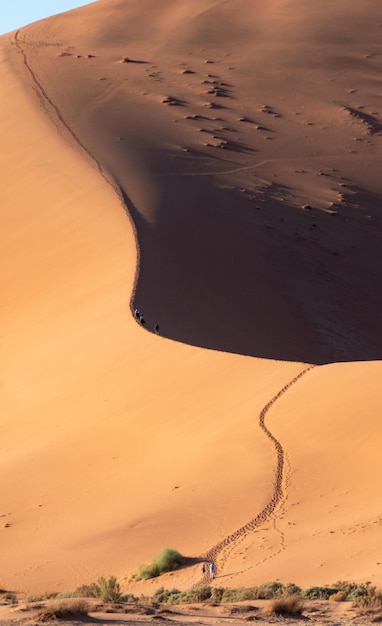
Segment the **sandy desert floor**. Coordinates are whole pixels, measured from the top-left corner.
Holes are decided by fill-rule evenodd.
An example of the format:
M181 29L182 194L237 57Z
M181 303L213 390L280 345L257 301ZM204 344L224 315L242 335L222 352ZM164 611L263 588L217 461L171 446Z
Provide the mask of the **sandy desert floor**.
M216 561L218 585L235 586L278 580L306 586L344 579L382 583L382 530L380 464L382 394L381 259L382 6L375 0L306 3L301 0L100 0L90 5L31 25L0 38L0 129L3 147L0 154L1 284L0 510L1 587L29 592L66 590L111 573L135 593L168 584L184 589L201 582L198 565L147 583L131 583L131 574L164 547L174 547L187 556ZM146 318L144 328L133 318L136 307Z
M170 625L181 626L188 624L210 626L217 624L234 624L242 626L254 621L263 626L268 626L272 624L298 624L302 622L307 622L313 626L343 626L351 624L360 625L375 623L381 621L381 611L377 609L361 612L348 603L317 601L307 602L301 617L268 615L269 601L258 601L251 603L247 603L217 605L159 606L155 608L146 604L141 604L137 606L126 606L122 609L110 606L94 606L87 617L70 620L60 620L59 624L75 626L86 624L99 624L99 626L143 626L150 623L160 622L166 626ZM41 623L38 616L39 610L22 607L17 610L11 610L0 607L0 623L10 626L27 626L31 624Z

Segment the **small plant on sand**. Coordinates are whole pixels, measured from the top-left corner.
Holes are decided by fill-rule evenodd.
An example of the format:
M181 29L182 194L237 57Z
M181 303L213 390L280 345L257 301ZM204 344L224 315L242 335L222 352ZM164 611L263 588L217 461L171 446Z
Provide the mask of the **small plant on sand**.
M225 591L223 587L215 587L211 589L211 601L214 603L220 604L222 601L223 596Z
M369 583L366 588L368 593L357 598L354 602L354 606L362 609L377 608L382 607L382 589L372 586Z
M177 589L166 589L163 587L159 588L151 597L151 602L154 604L160 603L161 604L182 604L199 603L211 600L213 601L213 590L208 586L204 586L196 589L181 591Z
M84 584L76 588L73 593L73 597L92 598L100 598L100 587L95 582L90 584Z
M180 590L176 589L177 588L169 589L165 589L164 587L160 587L162 588L157 589L151 598L152 602L166 603L170 603L172 597L177 596L181 593Z
M204 586L186 591L180 591L177 589L166 589L163 587L159 588L151 597L151 601L156 603L179 604L210 602L215 604L236 602L263 599L283 598L293 596L301 597L301 589L293 583L289 583L286 585L279 583L272 582L261 585L247 588L243 587L239 588L231 588Z
M139 566L136 576L136 580L146 580L157 577L161 574L160 573L158 566L154 563L150 563L152 564L143 565Z
M222 597L221 602L224 603L236 602L241 600L241 593L242 589L237 589L225 588Z
M58 594L57 598L60 599L66 599L75 597L75 592L71 590L63 592L62 592Z
M346 591L339 591L330 596L329 600L333 602L343 602L347 600L347 595Z
M44 597L40 595L29 595L31 596L27 596L26 601L28 603L39 603L43 601L44 599Z
M182 556L177 550L165 548L153 559L152 563L144 566L140 566L136 575L136 580L145 580L156 577L166 572L170 572L186 564L187 560L186 557Z
M334 601L353 601L355 607L363 609L382 607L382 590L367 583L360 584L341 581L332 586L310 587L303 591L295 583L282 584L278 582L271 582L252 587L230 588L205 586L183 591L176 589L166 589L162 587L156 591L150 599L152 603L183 604L210 602L216 604L237 602L262 599L273 600L269 606L269 612L276 614L300 614L304 607L303 603L304 599L314 600L321 599Z
M261 584L258 588L258 599L270 599L284 595L284 588L283 584L275 581L272 581Z
M119 584L116 577L112 576L108 579L100 577L96 583L85 584L78 587L72 592L70 594L60 595L60 597L90 598L100 598L104 602L117 602L121 600L122 596Z
M342 597L337 594L346 594L346 600L355 600L360 597L368 595L368 588L371 583L357 583L345 581L339 581L333 586L338 589L338 593L329 598L335 601Z
M186 562L186 558L180 554L177 550L166 548L159 553L154 559L154 561L157 565L161 573L168 572L172 571L180 566L184 565Z
M330 598L330 596L338 592L340 590L336 587L318 586L314 586L308 588L303 591L303 597L310 600L317 600L321 599L326 600Z
M199 603L204 602L211 599L211 596L212 590L210 586L204 586L194 590L194 593L195 601Z
M72 600L53 601L45 606L39 613L38 616L39 621L50 621L56 619L70 619L87 616L89 611L89 606L85 600L78 599Z
M100 577L97 582L99 589L99 596L103 602L116 602L120 600L121 596L120 586L115 576L111 576L108 580L103 577Z
M2 601L6 603L7 604L14 605L18 604L18 599L16 594L12 592L7 591L2 594Z
M243 601L259 599L259 591L258 587L253 587L247 588L242 587L238 588L225 588L221 600L222 603Z
M270 602L270 604L266 612L270 614L281 615L301 615L304 609L304 605L300 596L296 595L290 595L292 596L287 596L276 598Z
M301 595L302 591L302 589L294 583L287 583L284 587L284 595Z

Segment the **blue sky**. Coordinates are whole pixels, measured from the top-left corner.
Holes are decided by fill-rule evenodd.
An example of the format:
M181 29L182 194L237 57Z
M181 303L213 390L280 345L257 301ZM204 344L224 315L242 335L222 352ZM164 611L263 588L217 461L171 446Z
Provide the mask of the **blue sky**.
M0 35L16 29L43 18L88 4L93 0L0 0Z

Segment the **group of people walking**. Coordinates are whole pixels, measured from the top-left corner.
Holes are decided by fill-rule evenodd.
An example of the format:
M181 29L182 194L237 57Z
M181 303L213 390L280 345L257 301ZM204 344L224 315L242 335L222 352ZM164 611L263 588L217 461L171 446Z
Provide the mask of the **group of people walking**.
M207 572L208 572L210 579L212 580L215 578L216 568L214 563L212 562L208 564L208 566L207 567L205 563L202 564L202 574L204 577Z
M145 327L146 323L146 321L144 317L137 308L134 311L134 315L136 320L140 323L142 327ZM159 325L160 324L156 323L154 330L157 335L159 335Z

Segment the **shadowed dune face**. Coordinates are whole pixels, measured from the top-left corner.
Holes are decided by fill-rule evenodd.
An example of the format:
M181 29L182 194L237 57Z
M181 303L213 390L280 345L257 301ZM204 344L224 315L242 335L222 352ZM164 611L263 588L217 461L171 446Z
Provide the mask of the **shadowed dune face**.
M158 322L164 336L203 347L268 358L321 363L339 360L364 360L381 358L381 331L374 312L381 306L381 265L378 260L381 242L380 127L379 101L381 60L378 50L381 32L377 17L379 5L373 0L349 8L347 3L324 2L307 10L302 0L262 3L201 1L190 2L139 3L104 0L84 9L23 29L18 42L39 82L46 86L48 98L97 161L116 178L134 221L141 250L140 269L134 304L146 315L149 330Z

